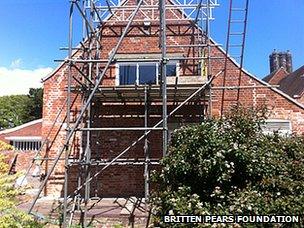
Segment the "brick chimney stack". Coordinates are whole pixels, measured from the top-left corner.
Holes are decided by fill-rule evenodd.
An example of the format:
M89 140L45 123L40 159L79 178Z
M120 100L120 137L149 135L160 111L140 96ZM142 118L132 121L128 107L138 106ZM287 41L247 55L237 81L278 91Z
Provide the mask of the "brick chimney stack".
M285 52L277 52L275 49L269 57L270 65L270 73L271 73L277 70L282 67L289 73L293 72L292 71L292 57L290 51L288 50Z
M293 72L292 57L292 56L289 50L287 50L286 55L286 69L288 73L289 73Z

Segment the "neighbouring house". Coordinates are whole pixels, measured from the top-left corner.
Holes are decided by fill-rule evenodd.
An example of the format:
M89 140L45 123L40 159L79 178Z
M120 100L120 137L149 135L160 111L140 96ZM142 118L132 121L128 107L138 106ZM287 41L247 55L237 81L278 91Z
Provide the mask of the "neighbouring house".
M288 73L284 67L280 67L280 68L275 70L265 77L263 78L263 82L264 81L272 85L277 85L279 86L280 81L285 78L288 74Z
M263 78L264 81L272 85L278 85L278 89L282 91L299 102L304 104L304 65L292 72L292 68L291 55L289 52L283 53L279 53L275 52L270 55L270 74ZM279 57L277 56L281 56L280 60L281 59L286 59L283 61L278 61ZM282 58L283 55L286 58Z
M90 105L91 118L87 118L87 112L77 131L73 136L69 152L68 181L68 190L71 194L76 188L78 182L85 182L84 172L87 162L78 163L88 150L86 145L90 144L90 166L89 171L91 176L108 165L111 160L127 148L142 135L144 131L111 130L103 131L94 130L89 133L84 128L109 128L113 127L120 128L145 126L145 111L144 98L148 95L148 127L153 127L162 117L162 96L160 92L158 66L161 53L159 46L159 22L155 21L142 23L138 20L132 24L115 56L115 62L111 64L103 78L101 84ZM241 80L238 86L239 66L234 59L229 58L227 63L225 85L223 80L226 54L222 48L216 46L216 42L212 40L213 44L210 53L213 57L210 63L210 76L218 75L213 81L211 94L205 90L196 96L176 113L168 118L169 133L181 125L202 122L210 114L215 117L220 117L222 110L226 112L238 102L246 107L256 107L264 105L271 111L268 123L268 129L299 133L304 133L304 106L289 95L259 79L245 70L241 69ZM82 108L84 99L90 93L82 86L88 84L86 77L91 77L93 82L98 76L93 74L89 76L90 69L96 69L98 63L94 63L89 66L87 62L74 61L71 68L67 62L63 63L49 75L43 79L44 88L42 132L42 137L50 142L48 148L42 152L48 158L45 172L51 167L60 150L65 146L65 141L69 126L63 124L66 119L66 102L69 71L72 76L71 82L72 86L70 128L74 124ZM203 31L192 21L174 19L175 15L180 14L178 10L172 13L167 13L167 18L174 18L167 25L168 65L167 63L168 102L167 106L169 112L175 108L194 92L205 84L208 79L202 69L202 63L199 59L202 55L195 45L202 41L197 39L199 33L205 39ZM111 197L136 196L144 196L144 168L145 150L149 151L150 170L157 169L158 165L152 163L162 158L162 131L154 131L148 135L148 146L142 140L134 146L116 162L107 168L90 183L90 196ZM94 55L96 60L108 59L127 22L115 20L116 13L103 22L99 30L101 38L95 47L100 49L99 55ZM59 196L63 194L64 172L65 168L63 158L58 163L46 186L46 194L50 195ZM80 60L87 59L89 45L96 45L93 37L82 42L78 49L73 52L72 58ZM105 62L99 61L98 68L105 68ZM124 1L126 7L133 1ZM224 90L223 85L232 87ZM185 57L192 57L188 59L181 60ZM137 17L144 16L140 13Z
M41 145L42 138L41 133L42 123L42 119L38 119L21 125L16 127L0 131L0 140L14 146L15 150L26 151L30 151L39 150Z
M42 143L42 134L41 130L42 126L42 119L38 119L21 125L13 128L0 131L0 140L13 146L15 150L5 151L0 151L7 156L10 164L14 161L15 163L15 171L26 171L35 155L40 148Z

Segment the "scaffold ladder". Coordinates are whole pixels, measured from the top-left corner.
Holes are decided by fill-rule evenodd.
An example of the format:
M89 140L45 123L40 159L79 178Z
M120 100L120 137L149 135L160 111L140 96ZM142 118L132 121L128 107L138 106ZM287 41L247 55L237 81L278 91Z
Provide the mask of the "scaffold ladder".
M247 20L248 16L249 0L241 1L234 0L230 0L229 6L228 27L226 43L226 54L223 79L223 84L222 82L223 89L221 103L221 118L224 114L225 106L226 102L233 102L238 105L240 94L240 89L244 56L245 41L247 28ZM239 63L236 84L236 90L237 88L236 95L232 98L227 98L227 86L232 86L227 79L229 60L231 57L235 59ZM234 52L230 56L228 52ZM242 6L237 6L237 4Z

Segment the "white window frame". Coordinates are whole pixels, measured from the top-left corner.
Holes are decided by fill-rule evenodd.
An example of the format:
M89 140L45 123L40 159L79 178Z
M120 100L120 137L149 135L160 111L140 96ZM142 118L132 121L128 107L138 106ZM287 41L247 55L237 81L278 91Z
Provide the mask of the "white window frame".
M140 84L139 83L139 66L148 65L155 65L156 69L156 83L153 85L159 85L159 63L157 62L144 62L136 63L128 62L125 62L121 63L116 63L115 65L116 69L115 73L116 73L115 81L115 85L118 86L127 86L120 83L120 66L129 65L137 66L136 67L136 85L142 85ZM179 77L179 65L178 61L169 61L168 65L169 64L175 64L176 66L176 77ZM171 77L173 77L172 75Z
M265 122L264 126L262 124L262 130L264 134L273 134L273 131L268 130L266 126L265 125L267 125L267 123L288 123L289 127L289 129L288 130L284 129L277 129L278 133L281 135L291 135L292 133L292 125L291 120L285 119L267 119Z
M23 151L39 151L42 145L42 137L38 136L9 136L4 138L9 141L11 145L16 149L14 150Z

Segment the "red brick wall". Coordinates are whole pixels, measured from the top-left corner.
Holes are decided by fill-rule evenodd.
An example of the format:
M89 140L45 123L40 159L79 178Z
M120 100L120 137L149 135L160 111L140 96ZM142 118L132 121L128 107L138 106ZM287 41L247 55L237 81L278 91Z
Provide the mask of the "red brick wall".
M36 154L36 151L17 151L11 150L9 151L1 151L0 153L4 155L6 159L7 164L11 165L13 161L15 156L17 155L17 157L15 169L16 172L21 172L25 173L26 171L29 167L35 154ZM30 171L30 175L35 168L35 166L34 164L31 170Z
M66 92L68 68L65 63L53 76L44 82L43 133L45 138L50 130L48 150L44 151L48 157L55 158L64 144L66 132L61 124L65 119L65 108L52 129L52 125L66 97ZM291 119L293 131L301 134L304 130L304 113L303 109L280 93L270 88L251 88L249 89L240 89L240 102L245 106L255 107L265 104L272 111L271 118L284 119ZM92 184L91 193L103 196L111 196L142 195L144 190L143 181L143 166L132 166L128 165L122 166L115 165L104 172ZM92 108L93 116L93 126L104 127L143 126L143 104L110 106L103 104L96 99ZM96 132L92 132L92 158L97 159L109 159L120 153L142 134L142 132ZM158 24L152 24L150 36L144 35L141 30L142 25L138 24L133 26L118 51L119 54L130 54L161 53L158 46L159 38ZM177 22L174 26L169 24L167 44L193 44L198 30L190 23ZM103 37L101 41L102 47L102 59L107 59L110 52L116 44L123 28L120 23L108 22L102 29ZM57 195L62 194L62 188L64 168L63 161L60 161L47 185L47 193ZM148 138L150 145L150 157L155 158L161 158L161 132L153 132ZM75 161L83 151L85 143L85 134L78 131L73 139L71 156ZM179 120L183 122L199 122L197 115L191 115L198 109L194 103L181 110ZM191 60L181 63L180 77L196 75L198 61ZM226 86L237 86L238 69L233 62L228 61ZM214 89L212 99L212 114L219 117L222 104L221 99L224 90ZM263 86L262 82L243 71L242 75L241 86ZM84 170L74 166L70 171L69 190L74 189L78 177L82 176ZM102 86L115 86L115 65L111 65L102 82ZM177 53L187 56L198 56L197 48L168 48L168 53ZM143 158L143 141L129 151L123 158ZM235 102L236 90L225 91L226 100L223 105L226 112ZM224 59L217 59L211 62L213 76L224 68ZM72 107L72 119L75 120L81 108L82 98L79 94ZM152 108L154 114L159 116L150 119L149 126L153 126L160 118L161 110L158 104L154 104ZM224 52L213 46L211 56L224 57ZM223 72L213 82L214 87L223 86ZM81 80L81 76L74 68L72 72L73 76ZM52 164L52 160L45 164L47 170ZM103 167L93 167L91 173ZM80 69L84 64L76 64ZM82 56L79 51L75 56ZM74 85L78 84L73 80Z

